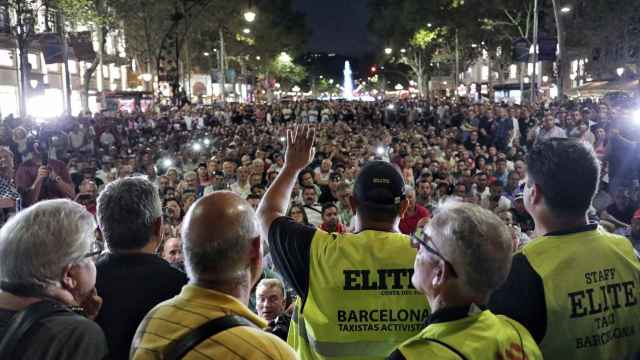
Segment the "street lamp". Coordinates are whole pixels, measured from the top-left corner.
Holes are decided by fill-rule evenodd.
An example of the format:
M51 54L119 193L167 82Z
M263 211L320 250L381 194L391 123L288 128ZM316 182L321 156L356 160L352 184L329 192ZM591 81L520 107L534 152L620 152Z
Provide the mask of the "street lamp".
M549 81L549 77L546 75L545 74L542 78L542 81L545 83Z
M260 56L256 56L256 60L260 61L261 59L261 57Z
M619 77L623 77L622 76L624 73L625 69L622 67L620 67L616 69L616 72Z
M210 53L209 52L205 52L202 54L206 57L210 56Z
M571 8L568 6L563 6L560 10L561 12L565 14L571 12Z
M247 10L244 14L244 18L247 22L251 23L255 20L256 16L256 14L255 12L251 10Z
M406 49L403 48L399 51L403 54L406 53Z
M251 33L251 29L249 28L244 28L243 31L243 33L248 35L249 34Z
M386 55L390 55L393 51L393 49L388 47L384 49L384 51Z

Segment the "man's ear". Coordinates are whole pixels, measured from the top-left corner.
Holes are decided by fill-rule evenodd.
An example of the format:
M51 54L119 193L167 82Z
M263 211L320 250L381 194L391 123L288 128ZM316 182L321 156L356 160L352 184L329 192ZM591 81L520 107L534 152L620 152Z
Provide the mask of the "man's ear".
M62 277L62 282L61 286L70 292L73 292L75 288L76 288L78 284L76 279L73 276L74 265L73 264L69 264L63 268Z
M254 272L250 275L252 276L251 283L252 287L256 284L260 277L262 273L262 268L263 254L262 241L260 235L251 240L250 245L248 256L251 271Z

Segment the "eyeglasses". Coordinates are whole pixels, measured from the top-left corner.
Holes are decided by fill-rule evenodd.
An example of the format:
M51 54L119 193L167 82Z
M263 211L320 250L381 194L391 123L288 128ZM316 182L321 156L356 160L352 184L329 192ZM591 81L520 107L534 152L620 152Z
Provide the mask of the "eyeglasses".
M425 234L420 238L413 233L411 236L411 245L416 248L418 248L421 246L428 252L438 257L444 261L450 268L454 277L457 277L457 273L454 268L452 264L438 251L432 247L428 245L429 242L433 242L432 238Z
M93 241L90 246L89 252L84 255L84 258L88 258L95 257L101 254L104 250L104 245L102 242L98 241Z

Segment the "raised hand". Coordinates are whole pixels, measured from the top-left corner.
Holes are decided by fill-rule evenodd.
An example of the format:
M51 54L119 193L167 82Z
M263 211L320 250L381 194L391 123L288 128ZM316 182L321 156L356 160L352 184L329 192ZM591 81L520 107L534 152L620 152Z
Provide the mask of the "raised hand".
M315 155L315 150L313 146L315 139L315 129L309 125L303 125L301 126L297 126L293 129L287 130L287 147L285 157L285 162L284 166L292 169L293 170L299 171L303 169L311 163Z

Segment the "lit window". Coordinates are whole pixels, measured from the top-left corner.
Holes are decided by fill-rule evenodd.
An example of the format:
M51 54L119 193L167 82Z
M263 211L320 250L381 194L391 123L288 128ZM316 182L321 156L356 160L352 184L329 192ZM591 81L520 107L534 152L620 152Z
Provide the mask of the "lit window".
M32 68L32 70L38 70L39 68L38 55L29 53L31 54L28 54L28 61L30 64Z
M77 62L73 60L69 60L68 62L69 72L71 74L76 74L78 73Z
M489 67L485 65L486 66L482 66L481 73L481 81L488 81L489 77Z
M12 52L9 50L4 49L0 49L0 66L6 66L13 67L14 65L14 61Z
M517 65L513 64L511 64L509 70L509 78L511 79L515 79L517 78L518 68L517 70Z

